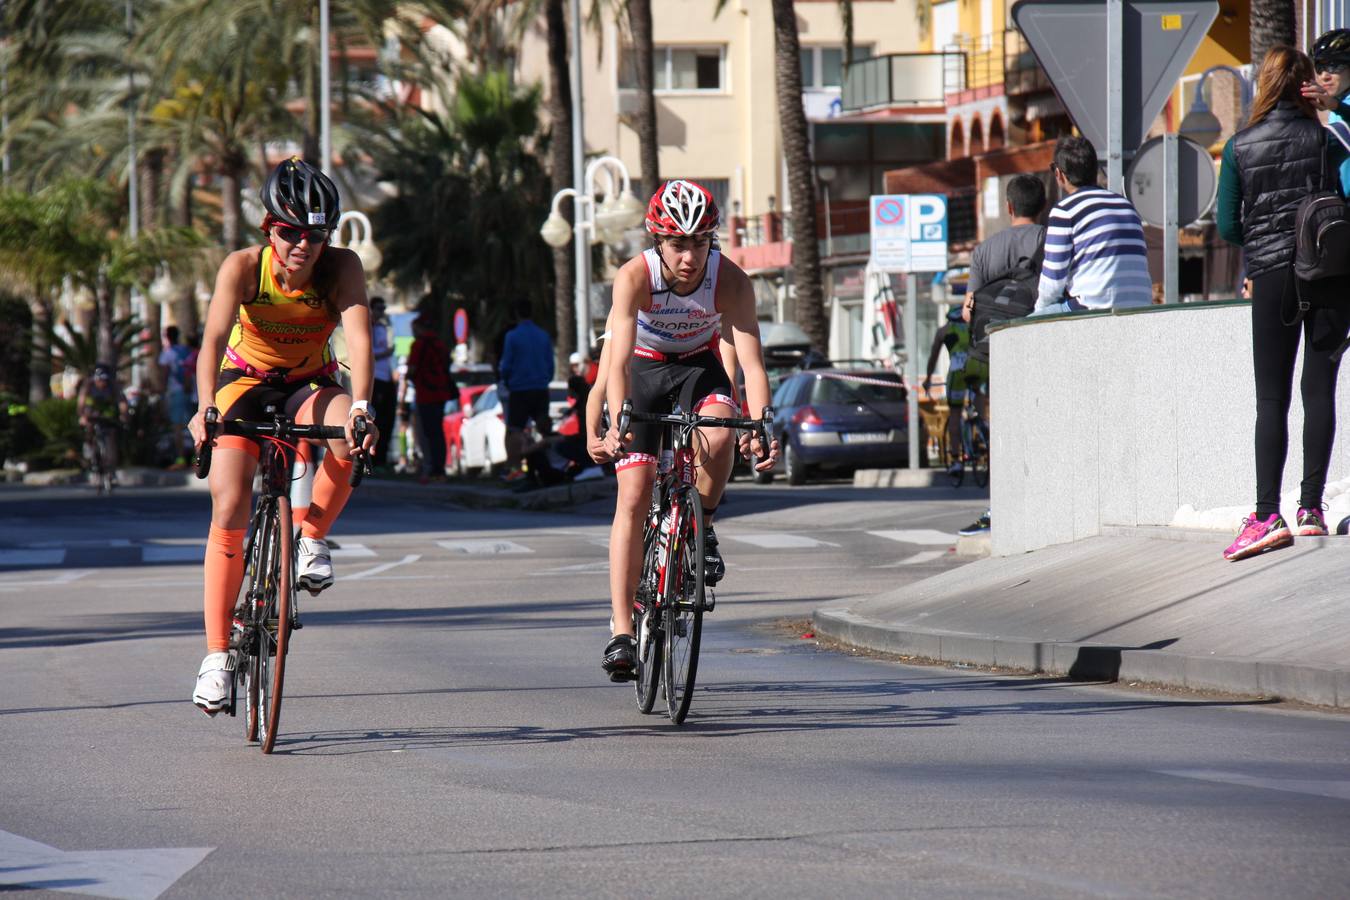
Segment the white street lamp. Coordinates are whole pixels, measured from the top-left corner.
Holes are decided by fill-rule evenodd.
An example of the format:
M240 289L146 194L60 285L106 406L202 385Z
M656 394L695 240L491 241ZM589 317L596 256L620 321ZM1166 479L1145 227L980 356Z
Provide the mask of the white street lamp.
M340 215L333 237L333 247L347 247L355 252L360 260L368 280L373 281L378 279L378 270L382 262L382 255L373 240L373 231L369 218L361 211L349 210ZM344 226L351 223L352 237L350 243L343 238Z
M626 232L641 224L645 215L645 206L632 192L629 174L621 160L610 155L593 159L585 168L580 191L570 187L558 192L553 199L550 214L540 230L540 236L551 247L560 248L573 238L574 229L586 236L578 239L576 285L577 347L589 347L591 326L589 303L590 289L590 254L581 250L597 243L616 245L626 241ZM569 225L559 212L561 201L567 197L573 198L575 226ZM595 199L597 177L600 173L605 175L603 198L597 206Z

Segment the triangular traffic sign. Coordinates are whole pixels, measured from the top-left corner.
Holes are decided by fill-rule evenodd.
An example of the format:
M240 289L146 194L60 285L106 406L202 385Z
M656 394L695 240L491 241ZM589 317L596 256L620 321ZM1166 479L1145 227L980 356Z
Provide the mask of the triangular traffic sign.
M1107 3L1103 0L1021 0L1012 8L1012 17L1077 127L1100 151L1106 150L1108 130L1108 80ZM1138 148L1218 14L1218 0L1123 0L1122 22L1122 152L1128 155Z

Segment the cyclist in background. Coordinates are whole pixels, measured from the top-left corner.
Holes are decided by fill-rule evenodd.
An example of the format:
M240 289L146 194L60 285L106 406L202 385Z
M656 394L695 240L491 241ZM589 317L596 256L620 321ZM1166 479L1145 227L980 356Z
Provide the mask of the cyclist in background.
M102 451L103 465L110 474L111 483L116 484L116 471L119 463L116 428L128 418L128 405L122 390L117 383L112 366L102 361L95 365L92 375L81 384L77 397L77 411L80 423L85 431L87 458L93 460L96 449Z
M1325 33L1315 41L1311 54L1315 72L1315 81L1303 85L1302 94L1322 110L1329 111L1328 126L1350 152L1350 103L1346 98L1350 91L1350 29L1336 29ZM1341 184L1350 184L1350 158L1340 166Z
M949 361L945 384L946 399L949 410L947 439L951 460L949 471L953 473L962 469L964 446L961 433L961 412L966 399L966 368L970 361L968 357L971 341L969 323L963 319L962 309L954 308L947 313L947 321L935 334L926 368L926 373L922 385L925 395L931 391L932 377L937 365L941 350L945 346L948 351Z
M332 441L313 483L311 503L298 525L296 584L316 594L334 582L326 535L350 496L351 453L357 449L352 425L359 413L371 425L360 448L368 453L379 439L370 405L373 377L371 329L363 269L354 251L327 246L340 214L340 198L333 182L316 168L293 156L276 167L262 188L264 245L232 252L222 263L208 309L198 366L199 408L188 427L198 448L206 439L204 412L218 406L222 420L266 421L265 407L273 406L300 424L346 425L346 441ZM257 440L228 435L217 437L209 479L213 508L204 567L207 652L194 687L193 702L211 716L227 704L233 663L228 652L231 618L246 567L244 546L260 449ZM343 325L350 362L351 396L332 378L338 367L328 348L329 337L339 322Z
M739 416L740 409L717 348L725 321L744 371L749 408L755 416L770 403L769 382L763 364L753 288L746 274L714 247L720 215L716 202L706 188L687 180L666 181L651 198L645 223L655 245L620 268L614 284L606 393L609 409L616 412L630 396L635 412L670 413L676 401L683 411L717 417ZM636 663L631 611L641 566L642 523L649 506L662 433L658 424L635 424L629 434L619 434L614 415L603 442L606 454L621 457L616 466L619 489L610 543L610 583L614 633L604 650L602 665L614 681L631 679ZM717 584L725 570L712 524L731 470L734 435L729 429L712 428L699 430L698 488L707 520L705 565L707 584ZM760 447L757 439L751 443L754 454L766 457L755 467L766 471L776 460L777 447Z

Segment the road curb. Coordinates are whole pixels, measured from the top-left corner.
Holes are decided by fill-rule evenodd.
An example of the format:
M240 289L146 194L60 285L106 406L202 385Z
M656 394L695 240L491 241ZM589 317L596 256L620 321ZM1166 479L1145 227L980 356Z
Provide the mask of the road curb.
M1123 681L1278 698L1331 707L1350 708L1350 669L1226 657L1197 657L1144 648L1067 642L1045 642L926 630L882 623L853 614L847 607L815 610L813 620L816 633L852 646L939 662L1001 667L1088 681Z

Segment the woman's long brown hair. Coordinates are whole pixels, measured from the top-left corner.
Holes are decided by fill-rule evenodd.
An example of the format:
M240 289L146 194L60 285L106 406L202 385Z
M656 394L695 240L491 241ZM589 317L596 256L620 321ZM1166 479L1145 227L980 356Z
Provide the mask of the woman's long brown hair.
M1313 104L1300 93L1302 85L1315 79L1314 67L1309 57L1297 49L1287 45L1276 45L1268 50L1256 78L1256 94L1248 122L1248 126L1258 124L1273 110L1279 101L1286 100L1295 103L1304 114L1311 118L1317 119L1317 111Z

